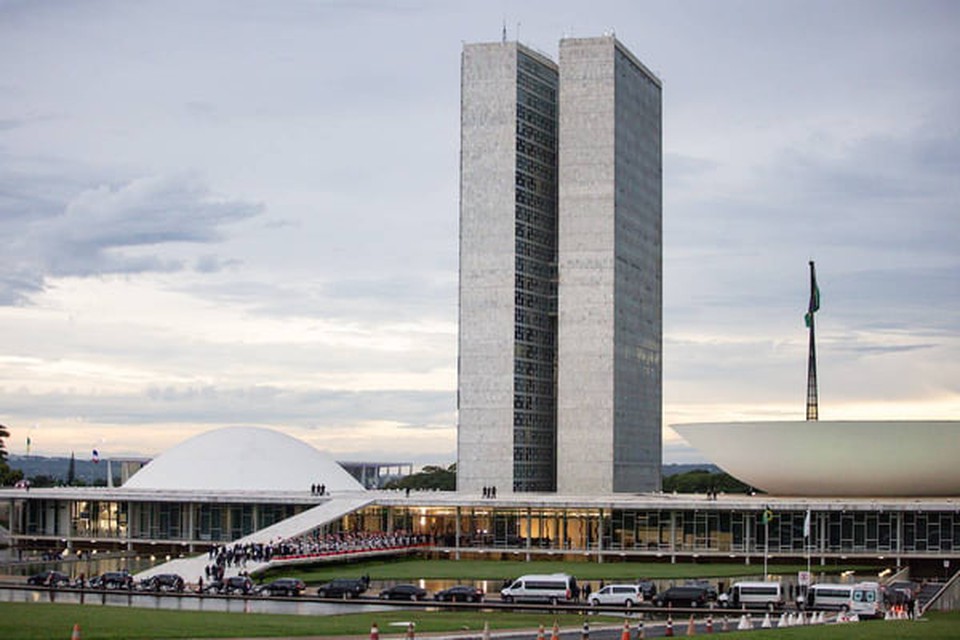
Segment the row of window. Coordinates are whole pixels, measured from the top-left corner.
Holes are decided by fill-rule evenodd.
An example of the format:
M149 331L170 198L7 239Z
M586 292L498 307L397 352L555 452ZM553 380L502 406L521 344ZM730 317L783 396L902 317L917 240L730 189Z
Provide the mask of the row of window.
M550 261L534 260L527 257L517 256L515 260L515 269L517 273L534 276L539 278L556 280L557 272L555 261L551 260Z
M556 244L557 231L556 230L556 217L551 214L547 214L532 208L522 205L517 205L515 209L515 220L517 224L522 224L539 229L549 234L553 244Z
M527 141L531 141L546 148L556 148L556 139L554 134L542 130L528 123L518 120L516 128L516 134Z
M532 243L522 238L515 239L515 251L516 255L532 258L544 262L548 262L553 260L554 253L552 248Z
M514 357L517 359L529 360L537 362L547 362L554 363L556 360L556 350L552 345L548 346L544 346L524 343L515 343L514 350Z
M551 78L523 72L528 70L521 66L521 71L518 75L517 79L518 85L526 90L530 91L551 102L556 103L557 89L558 84L555 76Z
M552 182L556 181L556 169L528 157L518 155L516 159L516 166L517 170Z
M552 327L552 320L548 314L556 312L556 299L551 299L549 306L544 309L527 309L519 307L515 307L515 326L520 326L538 328L548 328Z
M537 111L548 118L555 119L557 110L556 103L540 97L534 93L527 90L523 86L518 86L517 93L517 104L524 106L529 109Z
M556 332L551 330L543 330L530 327L518 326L515 326L515 341L548 346L556 346Z
M555 182L535 177L520 171L515 171L515 186L519 189L524 189L530 192L544 197L549 202L555 203L557 198L557 188Z
M523 123L528 123L533 126L549 135L553 141L551 144L545 146L556 148L556 121L545 116L535 111L528 109L522 105L517 105L517 121L518 127Z
M542 211L551 212L556 211L556 198L551 194L545 196L525 190L518 190L516 194L516 203L523 205L527 205Z
M518 155L525 155L549 166L555 166L557 159L556 151L552 149L548 149L518 137L516 140L516 151Z
M520 377L514 378L514 389L515 393L533 394L545 397L551 397L555 392L555 386L552 379L548 380Z

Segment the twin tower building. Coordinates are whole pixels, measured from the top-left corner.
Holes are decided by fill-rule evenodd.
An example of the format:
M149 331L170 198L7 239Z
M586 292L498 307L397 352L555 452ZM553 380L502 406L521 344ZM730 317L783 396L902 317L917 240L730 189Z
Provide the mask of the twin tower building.
M550 492L593 495L659 490L661 469L662 240L662 132L661 82L613 36L561 39L558 62L515 42L466 44L462 52L458 429L458 491L480 493L483 487L497 487L498 492Z

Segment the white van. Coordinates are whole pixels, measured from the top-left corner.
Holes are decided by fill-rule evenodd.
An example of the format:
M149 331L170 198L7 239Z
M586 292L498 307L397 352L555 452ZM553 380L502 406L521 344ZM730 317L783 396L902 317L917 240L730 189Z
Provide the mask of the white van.
M550 574L548 575L527 575L519 577L508 586L501 590L501 599L505 602L547 602L551 604L565 603L574 601L580 596L575 577L565 574Z
M878 582L862 582L855 585L852 591L851 602L849 609L851 614L855 614L862 618L882 618L884 613L881 588Z
M807 609L826 609L844 611L849 611L852 604L854 584L836 584L823 583L810 586L807 592L805 603Z
M736 608L764 608L770 611L780 609L784 606L783 589L781 582L738 582L733 584L729 591L721 601L721 605Z

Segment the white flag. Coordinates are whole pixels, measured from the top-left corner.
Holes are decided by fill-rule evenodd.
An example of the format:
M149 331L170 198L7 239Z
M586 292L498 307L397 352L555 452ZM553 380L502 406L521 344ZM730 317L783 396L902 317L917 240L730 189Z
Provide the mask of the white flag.
M805 539L810 538L811 528L811 513L809 509L807 510L805 518L803 528L803 535Z

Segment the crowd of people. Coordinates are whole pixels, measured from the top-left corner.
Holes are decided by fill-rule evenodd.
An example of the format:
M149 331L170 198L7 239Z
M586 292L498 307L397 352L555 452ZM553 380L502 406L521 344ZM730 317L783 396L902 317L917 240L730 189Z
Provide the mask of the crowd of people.
M283 558L358 552L392 549L430 544L435 542L430 536L419 534L412 534L402 529L390 533L372 532L353 532L323 533L316 531L309 534L270 543L252 543L216 546L211 548L208 553L209 563L204 570L207 581L221 581L227 569L231 567L246 568L248 562L259 563Z
M283 541L274 549L275 557L282 558L284 557L370 551L422 545L434 542L429 536L413 534L403 530L398 530L390 533L368 532L312 533Z

